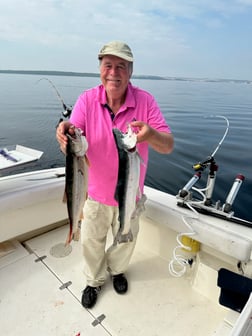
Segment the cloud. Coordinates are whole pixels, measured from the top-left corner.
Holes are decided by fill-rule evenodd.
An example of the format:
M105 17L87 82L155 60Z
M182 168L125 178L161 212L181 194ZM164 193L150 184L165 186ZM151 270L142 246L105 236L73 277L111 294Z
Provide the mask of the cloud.
M220 1L213 1L182 0L175 2L171 0L148 1L138 0L126 2L124 1L112 1L94 0L90 1L76 0L45 0L41 1L33 0L2 0L0 16L1 21L0 36L1 39L12 41L19 40L31 41L36 43L61 45L63 41L76 45L84 39L91 40L96 38L105 40L110 39L110 36L117 35L133 40L137 40L141 39L145 40L165 37L170 41L174 35L174 41L178 41L179 47L183 38L177 26L185 20L202 24L206 21L209 27L212 19L212 26L217 27L226 15L230 15L236 11L241 10L241 6L250 5L252 2L247 0L231 1L232 0Z
M225 44L231 43L231 36L234 28L239 29L238 20L233 25L233 21L246 15L252 7L252 0L178 0L132 0L128 1L118 0L93 0L89 1L79 0L0 0L1 7L0 16L0 45L4 45L5 51L2 55L1 67L13 67L14 57L8 57L8 50L14 51L23 56L16 59L15 66L39 68L54 67L61 70L84 71L96 71L97 69L94 59L102 45L108 41L117 39L124 40L132 47L136 61L135 70L139 73L149 72L150 73L161 74L166 71L167 65L177 73L181 71L189 72L190 63L202 61L202 69L207 63L208 55L204 44L207 39L212 41L212 51L221 52L224 47L219 41L221 37ZM248 32L239 31L244 38ZM196 69L196 63L192 68ZM188 66L183 68L184 63ZM216 50L214 45L216 40Z

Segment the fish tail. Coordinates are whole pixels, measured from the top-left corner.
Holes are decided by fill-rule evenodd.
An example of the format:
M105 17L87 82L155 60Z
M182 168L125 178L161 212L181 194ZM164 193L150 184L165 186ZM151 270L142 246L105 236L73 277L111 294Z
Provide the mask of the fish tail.
M113 245L117 245L117 243L121 243L132 242L133 240L133 234L130 228L130 231L126 234L122 234L121 230L120 232L119 230L118 232L114 239Z
M75 232L73 232L73 240L75 241L79 241L81 229L81 222L82 224L81 218L78 223L78 224L77 228Z
M73 239L73 233L74 235L73 231L73 227L72 222L71 220L69 223L70 224L69 227L69 231L66 239L65 246L68 246L71 242Z
M67 194L65 190L64 192L62 202L65 203L67 203Z
M78 227L77 231L73 234L73 240L75 241L79 241L80 235L80 230Z
M73 238L72 230L70 229L68 234L67 237L65 244L65 246L68 246L71 242Z

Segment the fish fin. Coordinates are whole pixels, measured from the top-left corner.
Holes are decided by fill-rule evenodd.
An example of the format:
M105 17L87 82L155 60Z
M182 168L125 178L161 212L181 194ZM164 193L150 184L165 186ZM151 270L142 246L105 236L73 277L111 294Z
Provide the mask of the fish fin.
M146 195L144 194L143 193L139 200L136 204L136 207L132 215L131 219L138 217L145 211L145 203L147 199Z
M83 210L80 216L80 220L78 221L78 225L76 230L74 233L73 231L72 238L74 241L79 241L81 232L81 227L83 216Z
M142 197L142 193L140 187L138 187L137 192L137 196L140 201Z
M141 156L137 150L137 156L139 157L141 165L142 164L145 168L146 166L146 164L144 160Z
M63 201L63 203L67 203L67 195L66 190L63 195L62 203Z
M78 160L78 168L81 172L84 176L85 170L85 157L79 157Z
M73 240L75 241L79 241L80 237L80 228L78 227L76 231L73 235Z
M69 232L67 236L66 243L65 241L65 246L68 246L71 242L73 238L72 228L70 226Z
M88 167L90 167L90 162L87 156L87 155L84 156L85 160L85 161Z
M126 234L122 234L121 230L120 232L119 230L114 239L113 245L115 246L118 242L119 244L121 243L132 242L133 240L133 234L130 228L130 231Z

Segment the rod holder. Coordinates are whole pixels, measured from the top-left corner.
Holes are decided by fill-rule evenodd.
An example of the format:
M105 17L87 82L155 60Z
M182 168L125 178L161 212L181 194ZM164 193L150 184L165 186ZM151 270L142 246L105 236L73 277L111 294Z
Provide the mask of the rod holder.
M179 193L179 195L181 198L185 198L188 195L189 191L196 183L200 178L202 173L198 172L193 175L193 176L188 182L182 189Z
M245 178L243 175L239 174L238 174L235 179L233 184L226 199L225 203L223 207L223 211L227 213L228 213L231 211L232 207L232 205L234 201L241 186L241 185Z

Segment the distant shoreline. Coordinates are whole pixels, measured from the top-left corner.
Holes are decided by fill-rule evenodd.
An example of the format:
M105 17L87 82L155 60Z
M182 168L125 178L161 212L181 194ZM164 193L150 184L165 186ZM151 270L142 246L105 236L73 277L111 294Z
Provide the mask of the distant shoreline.
M77 72L57 71L35 70L0 70L0 74L19 74L34 75L63 76L87 77L100 77L100 73L85 73ZM142 79L161 80L166 80L166 77L147 75L148 76L142 75L134 75L133 78Z
M100 73L91 73L73 72L63 71L31 70L0 70L0 74L11 74L32 75L55 76L62 76L83 77L100 77ZM164 76L146 75L134 75L131 77L136 79L153 80L166 80L181 81L185 81L216 82L214 83L222 82L229 83L248 84L252 84L252 80L225 79L198 78L180 77L168 77Z

